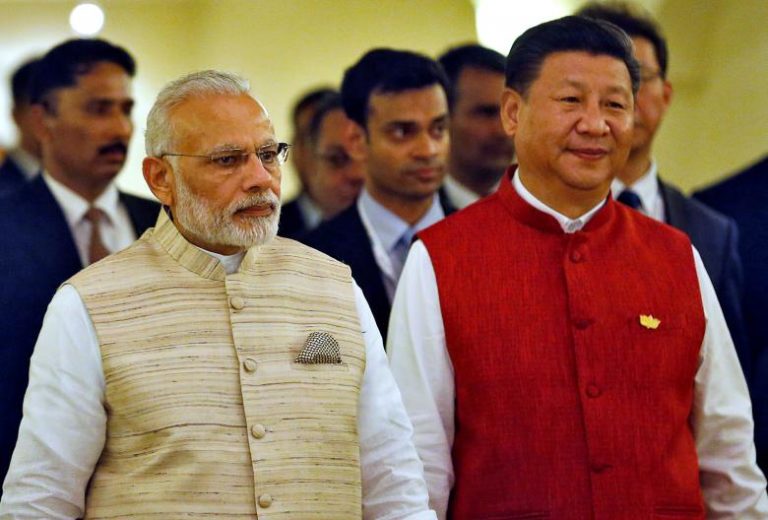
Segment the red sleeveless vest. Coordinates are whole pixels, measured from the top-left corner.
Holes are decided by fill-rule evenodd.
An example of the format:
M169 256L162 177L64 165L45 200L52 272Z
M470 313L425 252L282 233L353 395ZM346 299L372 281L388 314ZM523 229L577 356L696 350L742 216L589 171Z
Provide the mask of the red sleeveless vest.
M555 219L531 207L520 198L507 178L497 193L420 233L435 270L449 354L455 371L456 421L453 461L456 478L448 513L454 519L503 519L520 518L593 519L704 518L694 439L689 423L698 358L706 325L690 241L681 233L610 200L580 232L565 235Z

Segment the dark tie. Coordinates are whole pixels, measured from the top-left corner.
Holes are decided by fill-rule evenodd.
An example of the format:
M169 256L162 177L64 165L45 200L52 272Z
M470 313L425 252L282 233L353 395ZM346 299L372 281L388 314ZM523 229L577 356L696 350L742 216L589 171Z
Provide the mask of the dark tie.
M88 250L89 265L100 260L110 254L110 252L102 242L100 230L100 224L104 216L103 211L91 205L85 215L85 219L91 223L91 232Z
M617 198L618 201L636 210L642 210L643 208L642 202L638 194L630 189L626 189L621 192Z

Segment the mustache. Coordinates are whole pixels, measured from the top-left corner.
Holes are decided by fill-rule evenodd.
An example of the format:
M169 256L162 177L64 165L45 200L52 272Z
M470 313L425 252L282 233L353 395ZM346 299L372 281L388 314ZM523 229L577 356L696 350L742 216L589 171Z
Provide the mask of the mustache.
M234 212L254 206L259 205L269 205L273 211L280 206L280 199L270 190L264 192L251 194L246 198L234 204L230 209Z
M121 141L117 141L101 147L98 150L98 154L102 155L103 154L109 154L115 152L120 152L125 155L127 154L127 148L128 148L126 143Z

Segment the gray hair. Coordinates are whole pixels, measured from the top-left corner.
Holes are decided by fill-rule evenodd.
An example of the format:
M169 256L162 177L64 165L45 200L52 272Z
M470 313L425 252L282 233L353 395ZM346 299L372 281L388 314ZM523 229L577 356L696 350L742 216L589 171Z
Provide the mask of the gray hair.
M172 109L184 101L192 97L210 95L250 95L250 88L249 81L235 74L213 70L206 70L186 75L169 83L162 89L148 115L145 136L145 147L147 155L154 158L170 151L173 144L173 126L170 116Z

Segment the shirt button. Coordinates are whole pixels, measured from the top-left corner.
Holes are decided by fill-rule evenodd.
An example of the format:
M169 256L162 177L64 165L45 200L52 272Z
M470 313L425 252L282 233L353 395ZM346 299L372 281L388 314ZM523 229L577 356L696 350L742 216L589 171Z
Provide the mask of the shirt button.
M578 250L573 250L570 254L570 260L574 263L579 263L583 261L584 261L584 256L582 252Z
M273 501L271 495L267 494L263 494L259 496L258 501L259 506L266 508L270 507Z
M597 463L592 463L590 466L590 470L594 473L598 474L602 473L611 467L611 466L607 464Z
M586 393L588 397L592 398L596 398L602 395L602 391L599 386L593 383L591 383L587 385L586 389Z
M242 297L236 296L234 296L230 298L230 305L233 309L238 310L242 310L245 306L245 301Z
M246 358L243 362L243 367L246 372L251 373L255 372L257 368L257 361L251 358Z
M264 425L260 424L257 423L252 426L251 431L252 434L254 438L259 439L263 438L266 434L266 429Z

